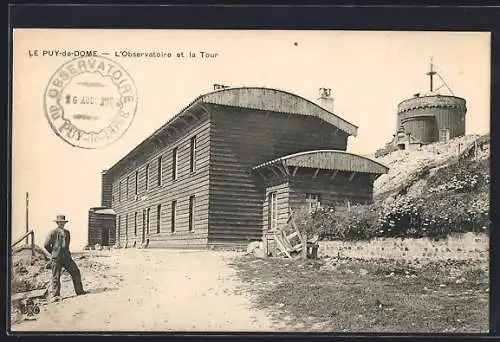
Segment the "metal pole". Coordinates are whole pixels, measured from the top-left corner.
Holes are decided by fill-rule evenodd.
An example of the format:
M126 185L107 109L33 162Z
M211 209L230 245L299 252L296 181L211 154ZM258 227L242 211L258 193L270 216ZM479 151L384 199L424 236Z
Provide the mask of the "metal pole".
M26 233L28 233L29 229L29 194L30 193L26 192ZM29 243L29 239L28 241L29 236L26 236L26 245L30 244Z

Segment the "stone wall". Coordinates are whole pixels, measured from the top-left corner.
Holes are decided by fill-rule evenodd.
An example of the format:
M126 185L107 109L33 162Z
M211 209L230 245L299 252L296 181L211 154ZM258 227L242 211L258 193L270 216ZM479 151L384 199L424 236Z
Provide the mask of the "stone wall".
M320 241L320 246L318 252L319 257L329 256L336 257L336 256L366 259L400 259L411 260L422 259L433 260L452 259L456 260L473 259L478 259L489 260L489 237L485 234L466 233L460 236L453 236L443 240L435 241L427 238L413 239L379 238L366 242Z

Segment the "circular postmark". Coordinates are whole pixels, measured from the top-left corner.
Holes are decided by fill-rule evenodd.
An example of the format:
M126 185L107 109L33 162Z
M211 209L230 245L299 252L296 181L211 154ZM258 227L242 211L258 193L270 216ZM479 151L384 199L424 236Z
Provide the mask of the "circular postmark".
M95 57L80 57L69 61L62 65L51 77L44 94L44 104L45 114L54 132L67 143L75 147L90 149L104 147L119 139L127 130L134 119L137 106L137 92L135 84L128 72L117 63L105 57L99 56Z

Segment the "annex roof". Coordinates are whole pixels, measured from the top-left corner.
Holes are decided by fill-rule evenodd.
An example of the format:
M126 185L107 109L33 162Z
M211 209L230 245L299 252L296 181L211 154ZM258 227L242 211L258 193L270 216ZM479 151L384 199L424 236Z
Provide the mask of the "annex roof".
M315 150L313 151L307 151L285 156L263 163L254 167L253 170L258 170L272 165L281 164L287 166L295 166L307 168L311 168L354 172L378 174L384 174L388 172L389 168L382 164L367 157L358 155L344 151L338 150Z
M96 214L104 214L115 215L116 213L113 209L109 209L109 208L107 209L99 209L94 212Z

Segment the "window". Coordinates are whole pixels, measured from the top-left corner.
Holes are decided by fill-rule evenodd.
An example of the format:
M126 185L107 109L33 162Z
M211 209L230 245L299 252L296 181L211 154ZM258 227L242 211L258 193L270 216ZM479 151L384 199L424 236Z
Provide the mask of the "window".
M178 155L178 151L177 147L172 150L172 180L176 180L177 178L177 169Z
M278 213L277 196L277 192L271 192L270 194L269 192L268 202L269 210L268 208L269 218L269 225L268 225L270 230L275 230L277 229L278 221Z
M162 156L159 156L157 160L157 185L160 186L162 185Z
M320 194L308 193L306 195L306 203L310 212L311 212L315 209L321 208L320 207Z
M146 231L149 236L150 232L150 208L147 208L146 215L147 215L146 218Z
M160 233L161 225L161 204L158 204L157 207L157 212L156 229L157 227L156 232L159 233Z
M146 191L148 190L149 180L149 173L150 165L148 164L146 165L145 174L145 187Z
M126 182L126 199L130 198L129 197L129 181L130 177L128 176L127 175Z
M125 218L125 237L127 241L128 239L128 213Z
M196 136L195 136L191 138L190 145L190 172L195 172L196 170Z
M176 202L175 200L171 202L171 232L174 233L176 228L176 208L177 200Z
M117 234L117 238L118 242L120 241L121 231L121 216L117 216L117 221L118 221L117 223L118 227Z
M195 195L193 195L189 197L189 231L193 231L194 227L194 217L195 199Z
M136 171L135 174L135 194L137 197L138 193L138 179L139 171Z
M135 212L134 217L134 236L137 236L137 212Z
M440 129L439 134L439 140L443 142L447 142L450 138L450 133L449 129Z
M118 193L118 202L121 202L122 186L122 181L119 182Z

